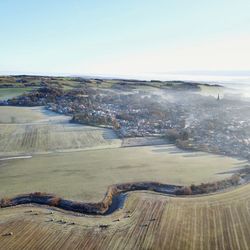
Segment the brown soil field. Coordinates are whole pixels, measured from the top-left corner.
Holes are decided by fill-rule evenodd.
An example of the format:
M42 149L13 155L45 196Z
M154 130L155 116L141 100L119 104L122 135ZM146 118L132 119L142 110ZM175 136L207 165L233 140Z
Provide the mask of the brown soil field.
M232 190L218 194L196 197L176 198L150 192L133 192L129 193L123 208L108 216L90 216L67 212L45 206L37 206L29 205L0 209L0 249L177 249L181 250L194 249L226 250L231 249L249 249L250 245L249 229L250 217L250 185L245 185Z

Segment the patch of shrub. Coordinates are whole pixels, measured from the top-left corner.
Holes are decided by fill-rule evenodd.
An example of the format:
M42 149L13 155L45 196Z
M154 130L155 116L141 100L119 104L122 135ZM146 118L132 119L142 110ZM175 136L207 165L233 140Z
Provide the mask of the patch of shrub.
M5 207L10 205L11 203L10 199L5 197L6 198L2 198L0 202L0 207Z
M31 193L31 196L41 196L45 194L41 192L33 192L35 193Z
M240 175L238 174L236 174L232 176L231 179L232 185L238 185L240 180Z
M177 194L175 195L191 195L192 194L192 190L191 187L187 186L177 189L175 193Z
M213 192L233 186L238 185L240 180L240 175L238 174L236 174L231 177L231 178L224 180L219 181L211 183L201 183L200 185L196 185L192 184L191 187L192 193L196 194L200 194Z
M58 206L60 204L61 198L57 197L54 197L49 200L51 201L49 201L51 206Z

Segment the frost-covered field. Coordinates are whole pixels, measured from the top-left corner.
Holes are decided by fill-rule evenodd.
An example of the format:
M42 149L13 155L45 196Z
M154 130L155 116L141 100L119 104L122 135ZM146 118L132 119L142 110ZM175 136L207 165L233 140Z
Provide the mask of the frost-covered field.
M109 185L118 183L144 181L155 181L172 184L189 185L193 183L198 184L202 182L210 182L228 177L233 173L229 172L242 166L244 162L229 157L225 157L204 153L185 153L172 146L145 146L143 147L135 147L119 148L73 152L36 155L28 159L17 159L0 161L0 197L12 197L18 194L34 192L39 191L53 193L59 196L70 199L86 201L100 201L104 196Z
M94 148L119 147L122 143L116 136L113 131L109 129L73 124L69 122L70 117L46 111L41 107L36 108L18 107L0 107L0 156L21 154L42 153L58 151L70 151Z

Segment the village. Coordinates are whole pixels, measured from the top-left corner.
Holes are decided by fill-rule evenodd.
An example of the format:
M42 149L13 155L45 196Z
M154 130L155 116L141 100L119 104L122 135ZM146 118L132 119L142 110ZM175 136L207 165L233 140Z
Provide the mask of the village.
M184 149L197 150L240 157L250 159L250 139L249 128L250 126L249 103L241 101L236 102L226 98L220 99L209 96L208 97L200 95L196 92L164 90L149 92L148 90L134 89L130 91L121 89L98 89L87 87L65 91L56 87L44 86L27 94L6 101L2 101L0 105L40 106L44 106L49 110L62 114L70 115L72 118L72 122L95 126L99 126L112 128L120 138L139 137L162 137Z

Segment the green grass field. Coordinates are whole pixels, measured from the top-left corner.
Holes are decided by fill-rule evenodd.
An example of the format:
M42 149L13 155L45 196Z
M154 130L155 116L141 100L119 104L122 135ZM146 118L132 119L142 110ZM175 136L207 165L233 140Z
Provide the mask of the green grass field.
M28 92L32 90L33 89L35 88L29 87L25 87L23 88L0 88L0 100L7 100L22 94L26 92Z
M89 201L98 201L103 198L108 186L117 183L136 181L157 181L165 183L187 185L213 181L228 177L231 173L225 174L221 174L223 173L240 167L245 163L232 158L219 156L203 153L184 153L180 151L174 154L175 146L148 146L144 147L119 148L52 154L36 155L29 159L22 159L4 160L0 161L0 197L11 197L18 194L38 191L53 193L62 197L76 200Z

